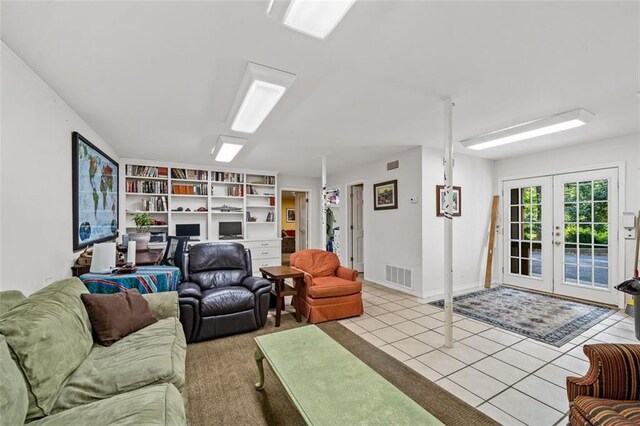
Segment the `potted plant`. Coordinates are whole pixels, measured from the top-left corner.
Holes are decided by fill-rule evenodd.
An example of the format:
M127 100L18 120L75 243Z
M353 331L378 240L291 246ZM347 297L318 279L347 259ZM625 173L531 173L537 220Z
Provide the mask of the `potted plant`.
M143 250L147 250L151 235L149 231L150 227L152 223L152 219L148 213L139 213L134 216L133 220L136 226L136 233L129 233L130 240L136 241L136 250L139 251Z

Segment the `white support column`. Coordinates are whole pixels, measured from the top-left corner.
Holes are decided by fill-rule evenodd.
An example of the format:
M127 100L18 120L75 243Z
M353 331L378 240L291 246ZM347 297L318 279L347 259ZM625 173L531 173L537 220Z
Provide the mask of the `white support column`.
M453 259L453 215L452 193L453 177L453 152L452 129L452 112L453 104L452 99L448 98L444 100L444 183L445 191L444 226L444 305L445 323L444 327L445 343L445 347L453 347L453 267L452 263Z
M321 212L321 249L326 251L327 243L326 217L327 207L327 183L326 160L326 156L322 156L322 189Z

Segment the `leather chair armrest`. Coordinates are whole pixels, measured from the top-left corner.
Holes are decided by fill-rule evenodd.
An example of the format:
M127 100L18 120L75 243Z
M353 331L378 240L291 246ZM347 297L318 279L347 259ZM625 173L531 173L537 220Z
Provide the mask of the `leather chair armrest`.
M271 283L269 280L262 278L253 276L249 276L242 281L242 285L246 288L254 293L258 291L263 288L271 288Z
M339 278L352 281L356 281L358 276L358 271L348 268L341 266L339 266L336 271L336 276Z
M159 320L174 317L179 319L179 312L178 293L174 291L169 292L163 292L144 294L142 295L147 301L152 314Z
M179 284L177 290L178 296L181 298L186 298L188 297L200 300L201 296L201 290L200 286L195 283L191 282L184 282Z
M640 345L610 344L597 344L593 345L585 345L583 349L589 360L590 366L584 377L567 377L567 393L570 404L578 396L582 395L615 400L640 400L640 389L638 385L640 378ZM635 368L627 368L627 366L635 366Z

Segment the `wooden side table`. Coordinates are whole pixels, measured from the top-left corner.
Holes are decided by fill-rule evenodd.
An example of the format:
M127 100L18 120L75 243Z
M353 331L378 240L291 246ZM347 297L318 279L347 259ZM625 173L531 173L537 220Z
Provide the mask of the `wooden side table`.
M275 326L279 328L281 319L281 312L284 306L284 296L293 296L293 300L295 311L296 321L301 323L301 306L302 288L304 284L304 272L297 269L286 266L275 266L273 267L264 267L259 269L265 279L273 279L275 283L276 309L276 319ZM294 282L294 288L284 283L286 278L292 278Z

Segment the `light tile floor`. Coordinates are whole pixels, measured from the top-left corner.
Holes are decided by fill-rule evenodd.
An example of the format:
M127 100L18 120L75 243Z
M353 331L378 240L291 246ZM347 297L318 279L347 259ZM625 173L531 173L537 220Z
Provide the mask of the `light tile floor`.
M339 321L347 328L424 376L501 423L507 425L549 425L565 424L568 407L565 385L566 376L582 376L587 370L589 365L582 351L582 345L603 342L636 343L633 319L622 312L616 313L561 347L557 348L477 321L454 314L454 337L456 341L453 348L443 348L444 315L442 309L428 305L427 301L370 283L363 283L364 316Z

